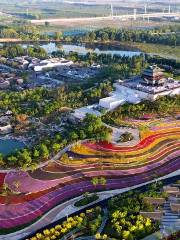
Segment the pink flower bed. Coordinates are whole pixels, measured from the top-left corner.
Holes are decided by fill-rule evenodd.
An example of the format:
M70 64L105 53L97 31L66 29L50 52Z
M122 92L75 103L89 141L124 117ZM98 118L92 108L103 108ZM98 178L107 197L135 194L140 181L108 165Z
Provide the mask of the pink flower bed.
M43 214L56 205L65 200L72 197L76 196L82 192L87 191L92 191L95 189L89 181L81 181L80 183L70 184L72 185L67 185L55 191L49 193L35 200L21 204L0 205L0 228L12 228L32 221ZM121 178L123 176L119 175L119 179L108 179L106 186L106 189L112 189L128 187L143 183L152 179L152 174L156 173L157 174L167 174L179 169L180 165L179 159L168 162L168 164L160 167L155 170L151 171L147 167L146 171L148 172L144 172L139 175L132 175ZM97 189L101 189L103 186L97 186ZM103 170L100 174L98 175L103 175Z
M57 185L62 181L59 179L44 181L32 178L28 173L29 172L16 171L18 172L10 172L6 175L5 180L5 182L11 190L23 193L37 192L42 191L46 189L49 189L56 186ZM18 182L18 189L15 183Z
M47 179L45 180L41 180L33 178L26 172L11 172L6 175L5 182L13 191L15 191L23 193L33 193L42 191L53 188L62 183L66 184L66 183L81 179L82 178L86 177L91 178L99 175L99 171L96 171L96 167L100 165L98 163L97 165L89 167L89 165L84 166L84 168L79 169L78 173L76 168L75 170L72 169L68 176L57 178L56 173L54 175L54 179L52 180L48 180L48 172L46 173L47 175ZM152 169L160 166L168 161L175 156L176 156L180 155L180 151L178 147L176 152L176 150L175 146L168 148L157 154L149 158L152 162L153 163L149 162L149 164L142 167L134 168L135 169L121 170L111 170L101 171L102 175L127 175L140 173L146 171L146 169ZM19 185L18 190L15 185L15 181L19 181ZM168 156L163 158L163 156L169 151L170 151L169 155ZM179 144L175 144L179 146L180 146ZM53 173L50 174L53 175ZM86 170L87 172L84 171Z

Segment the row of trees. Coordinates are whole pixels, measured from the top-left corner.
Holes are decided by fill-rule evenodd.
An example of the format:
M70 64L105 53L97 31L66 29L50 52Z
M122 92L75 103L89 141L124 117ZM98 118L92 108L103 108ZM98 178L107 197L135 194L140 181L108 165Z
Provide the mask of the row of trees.
M26 48L24 48L20 45L14 45L14 44L10 46L8 45L4 45L4 46L0 48L0 55L7 58L13 58L15 57L27 55L31 57L34 57L42 59L46 59L48 56L47 52L42 48L38 46L29 46Z
M41 31L40 27L35 26L27 23L28 22L24 22L24 24L21 23L21 24L18 23L12 26L7 26L1 25L0 28L0 38L20 39L26 41L36 41L43 40L47 41L52 39L54 40L58 40L62 39L63 36L61 31L56 32L52 35L45 34Z
M101 29L86 33L85 35L66 36L60 31L54 33L50 35L42 33L40 27L34 26L25 22L24 25L6 26L0 26L0 38L14 38L18 39L35 41L42 40L60 40L78 42L92 42L96 41L105 42L109 41L132 42L142 42L162 44L169 45L173 46L180 45L180 35L178 34L180 30L178 25L172 26L167 27L167 29L163 28L157 28L149 30L119 29L111 28L107 28ZM48 25L48 23L45 24Z
M58 224L53 227L52 226L49 230L48 228L44 230L41 232L35 233L37 234L28 239L29 240L43 240L47 239L50 240L50 239L54 240L62 238L65 235L72 231L77 229L78 230L74 232L82 231L80 232L88 235L90 234L92 235L96 233L102 221L102 217L103 213L101 207L95 207L97 208L90 209L85 212L81 213L78 215L71 217L67 218L62 224Z
M69 55L65 54L65 52L61 51L57 50L59 51L52 52L52 56L57 57L66 57L71 60L75 62L79 62L93 64L91 63L108 64L130 64L131 66L131 67L135 68L137 63L138 62L142 64L144 62L144 58L143 54L142 54L135 56L130 57L128 56L122 56L115 54L107 54L103 53L99 54L95 52L88 52L88 53L83 55L76 52L69 52Z
M175 32L170 31L172 32L162 34L162 33L161 29L151 30L137 30L123 29L107 28L103 28L105 29L101 29L93 31L82 36L76 36L74 37L74 41L79 41L92 42L96 41L105 42L109 41L130 42L141 42L152 43L169 45L173 46L176 45L180 45L180 36L179 34Z

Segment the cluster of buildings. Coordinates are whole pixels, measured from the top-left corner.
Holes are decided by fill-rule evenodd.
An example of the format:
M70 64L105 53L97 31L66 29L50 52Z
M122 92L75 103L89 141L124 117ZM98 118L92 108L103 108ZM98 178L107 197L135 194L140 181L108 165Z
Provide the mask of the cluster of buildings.
M163 70L156 65L152 65L145 69L142 74L123 81L119 80L114 84L116 90L109 95L111 96L101 99L97 105L88 106L80 109L76 109L74 115L78 118L83 118L87 113L91 113L97 115L97 108L103 108L110 111L123 104L128 103L136 104L144 100L148 100L152 101L156 99L160 96L171 95L169 96L180 94L180 81L171 78L165 77Z
M8 72L6 71L2 72L4 71L0 72L0 89L8 89L10 86L15 85L22 85L24 81L23 78L22 78L18 76L14 73Z
M76 81L74 82L82 81L86 79L95 77L98 74L100 67L101 69L100 65L93 65L90 67L85 67L75 64L73 64L69 66L60 66L55 68L51 75L57 79L59 79L63 81Z
M63 58L50 58L43 60L34 57L24 56L16 57L11 59L9 58L0 58L0 63L1 61L0 68L0 83L0 89L6 89L11 87L16 84L16 89L20 90L39 87L52 88L62 85L66 82L74 82L78 83L86 79L95 77L99 71L102 66L94 64L90 67L84 67L78 64L74 64L74 62L70 60ZM27 73L27 81L23 81L23 78L18 77L19 73Z
M90 67L84 67L76 64L75 65L73 61L62 58L51 58L43 60L34 57L25 56L17 57L11 59L5 58L1 59L1 64L6 71L6 73L2 73L2 79L0 75L0 89L5 89L9 87L13 81L19 85L23 83L23 79L19 78L15 78L15 74L19 72L25 72L29 73L28 81L21 87L26 88L32 88L41 86L51 88L64 84L64 82L71 82L75 81L76 82L84 80L93 77L95 77L99 70L100 66L94 64Z
M156 66L158 65L153 65L144 70L142 74L140 76L136 76L132 78L128 79L124 81L118 81L115 85L116 91L113 92L110 97L105 98L100 100L99 105L109 110L111 110L127 102L131 103L136 104L142 101L143 100L150 100L152 101L156 99L160 96L180 94L180 81L165 77L162 69Z
M17 57L10 59L6 59L6 64L10 65L22 70L33 70L36 72L40 72L46 70L46 69L50 69L61 66L69 66L73 64L73 62L65 59L63 58L50 58L45 60L41 60L38 58L26 56L20 56L22 57Z

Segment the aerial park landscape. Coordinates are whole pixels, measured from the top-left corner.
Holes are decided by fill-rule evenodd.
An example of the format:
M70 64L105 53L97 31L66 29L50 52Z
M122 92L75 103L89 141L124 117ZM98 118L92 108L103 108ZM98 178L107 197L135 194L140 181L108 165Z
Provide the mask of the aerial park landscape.
M180 3L176 0L152 1L140 0L87 0L64 1L60 0L0 0L0 240L176 240L180 240L180 47Z
M120 189L134 186L151 181L175 172L179 169L180 165L179 159L180 149L179 137L180 133L180 126L176 116L162 119L134 120L132 119L128 120L137 127L146 124L150 130L145 132L139 129L141 138L139 142L135 145L124 146L122 144L107 142L84 141L81 143L74 143L57 161L50 161L42 167L38 168L34 171L11 170L6 173L1 172L1 186L0 207L0 229L14 229L22 226L26 224L30 224L40 218L51 209L61 203L67 201L80 195L84 192L105 191L116 189ZM92 179L102 177L107 180L102 184L97 182L94 185ZM63 157L65 153L67 156Z

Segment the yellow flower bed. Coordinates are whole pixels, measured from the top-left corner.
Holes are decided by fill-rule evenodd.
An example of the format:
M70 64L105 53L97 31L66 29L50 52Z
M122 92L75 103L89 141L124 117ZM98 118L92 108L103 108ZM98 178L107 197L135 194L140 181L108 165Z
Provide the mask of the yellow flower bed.
M118 155L122 155L127 156L137 153L141 153L145 152L149 150L162 141L165 140L170 139L168 140L175 139L179 140L180 132L179 134L171 135L159 138L154 141L154 142L142 149L137 150L137 149L132 151L126 152L114 152L109 150L109 152L103 152L91 149L84 145L80 145L82 146L77 149L79 150L74 151L71 149L74 152L78 154L91 155L112 155L114 153ZM84 150L85 148L85 152Z
M141 165L149 162L149 157L151 157L159 153L159 150L156 151L152 153L148 153L148 154L136 157L130 157L126 158L118 156L112 157L107 159L99 158L89 158L73 159L69 159L69 164L74 165L89 164L93 164L97 163L101 164L106 163L123 164L129 164L129 166L139 166ZM180 147L177 147L173 150L177 150L180 149Z

